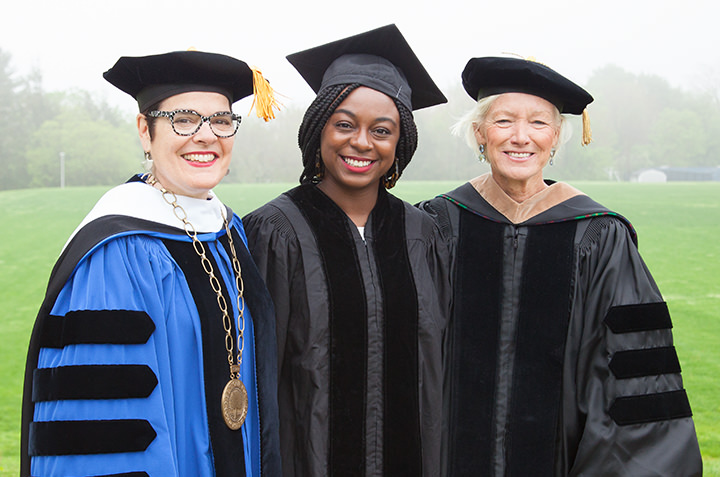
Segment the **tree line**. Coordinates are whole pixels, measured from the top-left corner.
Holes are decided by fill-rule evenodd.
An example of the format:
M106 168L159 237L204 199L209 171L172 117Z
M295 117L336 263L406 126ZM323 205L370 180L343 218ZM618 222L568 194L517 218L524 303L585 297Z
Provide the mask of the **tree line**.
M578 117L569 118L575 134L545 176L563 180L628 180L635 171L658 166L720 166L720 100L716 90L688 91L673 87L660 76L632 74L612 64L595 71L584 86L596 99L588 108L595 141L588 147L580 147L580 123ZM39 187L58 187L61 180L61 152L64 158L64 176L66 186L112 185L125 181L131 174L141 171L142 151L136 130L134 115L111 105L87 91L77 90L47 92L42 89L42 74L38 70L21 77L13 72L11 54L0 49L0 117L5 118L4 129L0 135L0 190ZM226 182L297 182L302 169L297 140L297 130L307 105L286 106L270 124L250 117L243 120L236 138L233 162ZM419 132L419 148L403 177L414 180L465 180L487 171L461 139L450 135L450 126L474 104L458 83L445 91L449 104L414 112Z

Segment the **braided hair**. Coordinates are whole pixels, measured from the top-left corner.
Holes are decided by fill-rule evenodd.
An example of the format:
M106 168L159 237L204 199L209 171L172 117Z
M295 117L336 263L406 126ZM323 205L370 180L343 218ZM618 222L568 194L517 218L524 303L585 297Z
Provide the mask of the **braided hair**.
M349 95L353 91L362 85L357 83L330 86L320 91L315 99L306 111L298 133L298 143L301 150L304 169L300 177L301 184L319 181L324 169L320 155L320 144L322 131L328 120L339 106ZM399 113L400 121L400 136L396 147L397 169L397 176L391 179L386 177L386 187L391 188L394 184L410 161L417 148L418 140L417 128L411 111L397 99L393 98ZM395 171L394 165L388 173L392 176Z

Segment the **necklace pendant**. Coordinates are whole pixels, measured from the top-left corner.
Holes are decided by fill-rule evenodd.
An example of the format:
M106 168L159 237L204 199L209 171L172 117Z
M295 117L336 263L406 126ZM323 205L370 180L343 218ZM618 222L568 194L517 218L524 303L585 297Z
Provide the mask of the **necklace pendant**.
M240 379L230 379L223 391L221 401L221 407L224 420L227 426L232 430L237 430L241 428L246 418L248 410L248 397L246 389L244 385Z

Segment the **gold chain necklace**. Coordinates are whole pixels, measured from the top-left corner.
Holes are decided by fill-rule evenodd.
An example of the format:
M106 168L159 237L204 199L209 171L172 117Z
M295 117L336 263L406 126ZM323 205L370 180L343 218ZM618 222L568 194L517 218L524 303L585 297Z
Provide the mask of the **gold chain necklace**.
M248 397L246 389L240 378L240 371L244 346L244 329L245 325L243 292L244 284L242 279L240 262L237 256L225 211L221 209L222 216L230 247L237 290L236 303L238 311L237 324L239 331L239 336L237 350L237 362L234 355L235 348L232 333L232 323L228 310L227 303L223 295L220 283L214 272L212 264L207 257L204 245L197 237L197 231L193 225L188 219L186 211L177 202L177 196L173 192L166 189L160 184L152 174L147 174L144 179L146 183L152 186L158 185L166 203L172 206L174 215L182 222L186 233L192 240L193 248L201 260L202 266L209 278L210 284L217 297L217 302L223 317L223 325L226 333L225 340L225 346L228 353L228 360L230 372L230 378L223 391L221 399L221 406L223 417L227 426L233 430L238 430L244 422L248 411Z

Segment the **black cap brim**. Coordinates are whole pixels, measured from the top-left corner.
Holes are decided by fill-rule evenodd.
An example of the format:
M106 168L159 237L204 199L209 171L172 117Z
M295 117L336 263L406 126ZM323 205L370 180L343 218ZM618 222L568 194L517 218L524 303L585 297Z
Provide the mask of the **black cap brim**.
M562 113L581 114L588 104L593 101L592 96L584 89L545 65L534 61L517 58L499 57L482 57L469 60L462 74L462 82L466 91L475 101L491 95L512 92L518 92L536 95L554 104Z
M106 80L138 101L140 111L153 104L175 94L191 91L210 91L225 94L232 103L253 94L253 73L245 62L226 55L196 51L176 51L169 53L139 57L121 57L114 66L102 75Z

